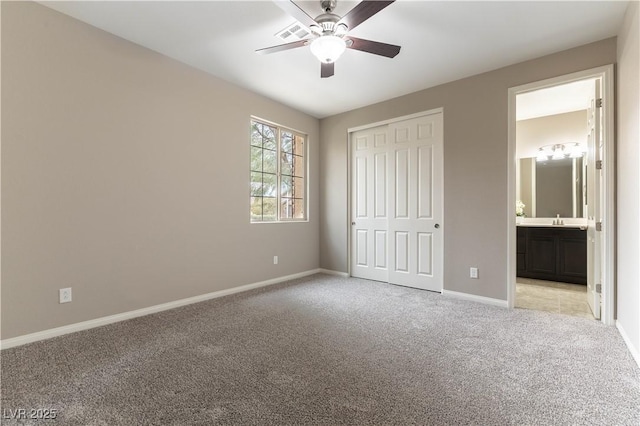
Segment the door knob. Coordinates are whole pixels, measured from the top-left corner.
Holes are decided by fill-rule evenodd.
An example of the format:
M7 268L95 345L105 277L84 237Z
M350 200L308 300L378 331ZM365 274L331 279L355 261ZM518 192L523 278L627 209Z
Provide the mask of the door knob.
M352 224L350 225L356 225L356 222L354 221L350 223Z
M439 229L440 225L436 223L435 226L436 229Z

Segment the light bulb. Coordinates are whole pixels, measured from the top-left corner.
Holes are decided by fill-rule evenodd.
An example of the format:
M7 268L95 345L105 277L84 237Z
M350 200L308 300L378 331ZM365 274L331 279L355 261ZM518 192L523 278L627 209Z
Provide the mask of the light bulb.
M565 158L564 151L564 145L556 145L553 147L553 151L552 160L560 160Z
M576 143L571 147L570 152L570 157L573 158L579 158L583 156L583 151L579 143Z
M536 160L538 162L543 162L548 160L548 156L544 149L540 148L537 155Z

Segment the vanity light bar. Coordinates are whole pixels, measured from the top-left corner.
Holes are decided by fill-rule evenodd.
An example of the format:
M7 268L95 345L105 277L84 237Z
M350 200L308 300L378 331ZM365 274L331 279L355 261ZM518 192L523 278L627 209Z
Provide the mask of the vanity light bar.
M568 143L566 144L552 144L540 147L536 159L539 162L548 161L549 159L556 160L560 160L568 157L571 158L579 158L583 156L584 151L580 143Z

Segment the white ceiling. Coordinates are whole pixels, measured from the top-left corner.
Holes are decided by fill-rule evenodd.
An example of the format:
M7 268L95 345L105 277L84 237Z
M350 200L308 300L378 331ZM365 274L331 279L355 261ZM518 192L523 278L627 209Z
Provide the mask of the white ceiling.
M524 93L516 96L516 120L523 120L545 116L553 115L576 111L585 110L590 106L590 99L593 95L595 90L594 79L589 79Z
M283 43L275 34L295 21L271 1L236 1L161 2L149 1L102 1L42 2L47 6L121 37L320 118L346 111L437 85L616 35L629 2L611 1L528 2L524 1L497 2L419 1L399 0L353 30L350 35L403 46L400 54L394 60L349 49L335 64L335 77L320 79L320 64L305 47L268 55L257 55L255 49ZM319 1L298 1L312 17L320 14ZM359 2L339 0L336 14L343 15Z

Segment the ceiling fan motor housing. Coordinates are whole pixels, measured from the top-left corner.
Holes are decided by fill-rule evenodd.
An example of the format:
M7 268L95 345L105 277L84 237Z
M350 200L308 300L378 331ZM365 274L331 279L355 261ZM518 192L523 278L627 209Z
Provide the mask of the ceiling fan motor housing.
M321 0L321 8L326 12L331 12L335 9L337 1L338 0Z
M337 30L336 26L337 22L341 19L341 17L332 13L328 12L318 16L315 20L322 30L321 34L333 34Z

